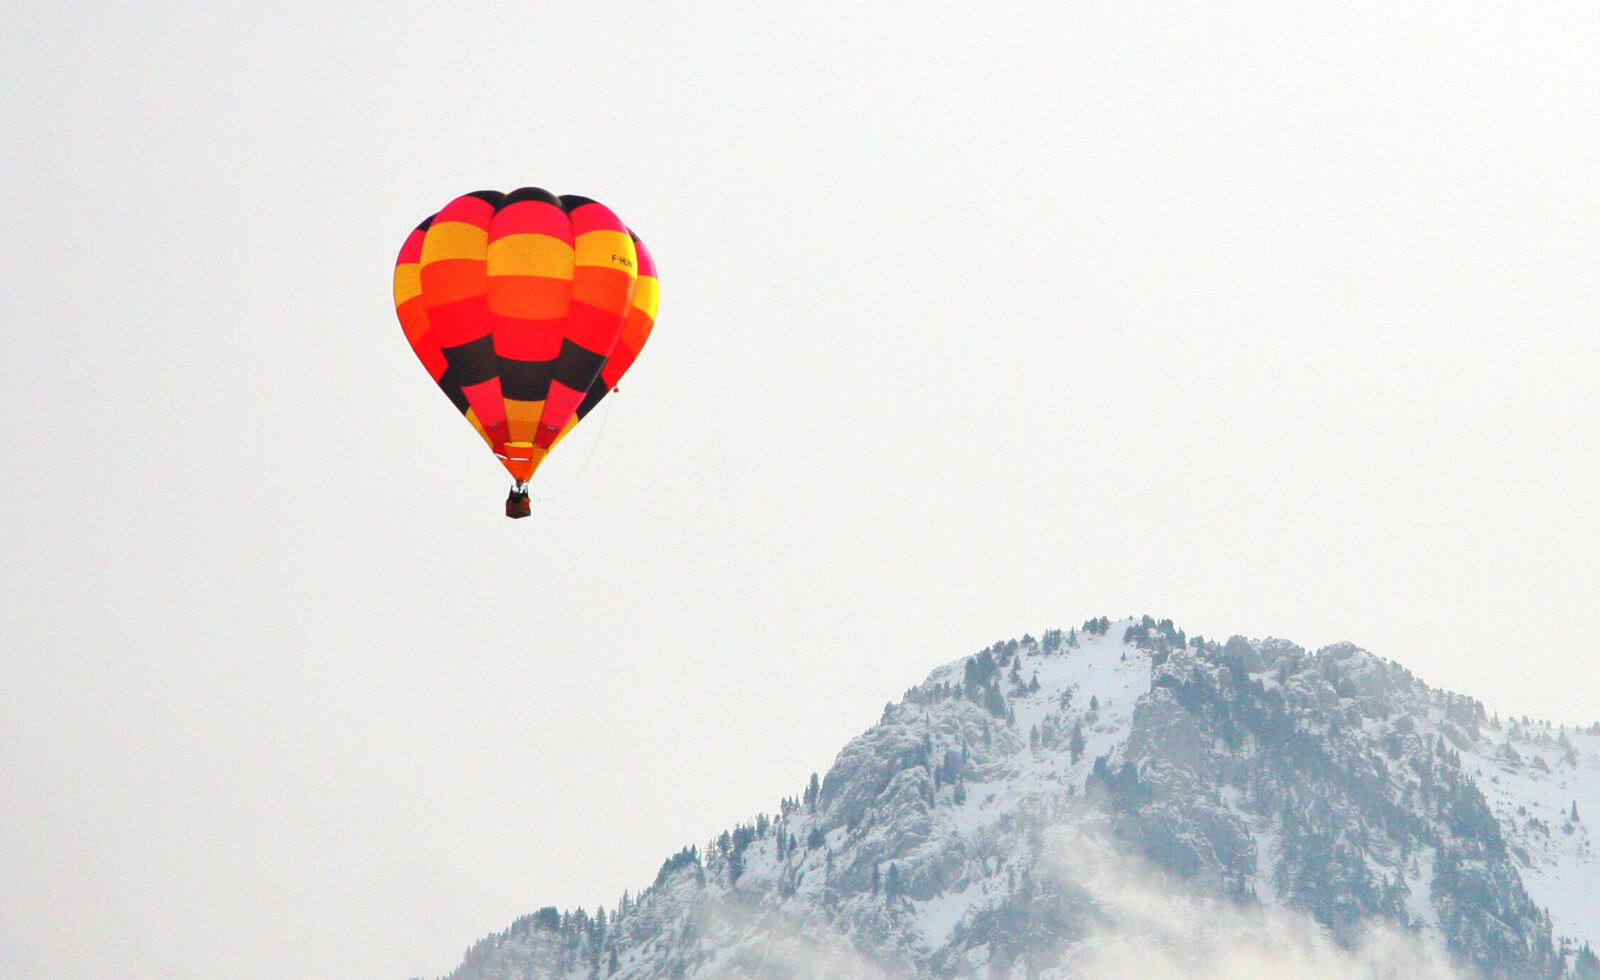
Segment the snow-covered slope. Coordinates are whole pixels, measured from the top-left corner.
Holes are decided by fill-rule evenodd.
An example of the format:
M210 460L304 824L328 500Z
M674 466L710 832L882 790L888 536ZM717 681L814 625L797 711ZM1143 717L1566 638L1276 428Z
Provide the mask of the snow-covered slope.
M1010 641L937 669L842 750L828 774L768 814L668 859L652 886L609 912L544 910L475 945L451 980L521 980L525 978L962 977L1236 976L1358 977L1600 978L1600 865L1586 818L1600 819L1600 725L1582 731L1489 716L1478 701L1426 687L1402 667L1345 644L1310 653L1283 640L1208 642L1146 617Z
M1595 838L1584 818L1591 815L1600 821L1600 732L1561 728L1523 720L1496 725L1461 750L1462 765L1469 767L1498 820L1520 869L1525 888L1536 903L1548 909L1556 935L1600 943L1600 861L1595 852Z

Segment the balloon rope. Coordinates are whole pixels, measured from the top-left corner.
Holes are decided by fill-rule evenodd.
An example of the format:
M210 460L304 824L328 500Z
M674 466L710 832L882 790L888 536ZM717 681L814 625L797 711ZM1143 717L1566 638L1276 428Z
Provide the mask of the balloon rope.
M532 495L534 500L541 502L552 500L560 496L572 488L578 481L586 470L603 435L614 401L614 397L609 397L605 399L606 409L587 456L578 471L561 490L548 496Z

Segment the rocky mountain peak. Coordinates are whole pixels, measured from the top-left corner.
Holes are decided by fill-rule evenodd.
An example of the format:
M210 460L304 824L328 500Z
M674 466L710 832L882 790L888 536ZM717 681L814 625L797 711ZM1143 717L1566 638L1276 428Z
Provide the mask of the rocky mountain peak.
M1109 620L1002 642L936 669L841 751L830 770L777 809L669 858L650 887L606 913L542 911L475 945L450 980L711 977L1087 977L1107 975L1106 949L1192 977L1238 956L1305 957L1305 976L1364 976L1362 963L1403 975L1514 980L1600 977L1600 869L1582 813L1600 813L1600 723L1585 730L1488 715L1482 702L1429 687L1400 665L1343 642L1310 653L1289 641L1191 638L1167 619ZM1140 917L1152 905L1176 910L1165 920Z

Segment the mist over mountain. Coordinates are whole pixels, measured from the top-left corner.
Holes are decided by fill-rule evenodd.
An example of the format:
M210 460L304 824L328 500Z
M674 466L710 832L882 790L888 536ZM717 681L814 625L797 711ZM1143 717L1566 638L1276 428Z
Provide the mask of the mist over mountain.
M767 812L666 859L652 884L609 909L540 910L474 945L448 980L710 980L714 978L1088 978L1123 976L1600 980L1600 865L1588 819L1600 820L1600 721L1583 729L1491 714L1479 700L1430 687L1397 663L1344 643L1309 652L1283 639L1210 641L1147 617L1011 639L937 669L840 752L831 769Z

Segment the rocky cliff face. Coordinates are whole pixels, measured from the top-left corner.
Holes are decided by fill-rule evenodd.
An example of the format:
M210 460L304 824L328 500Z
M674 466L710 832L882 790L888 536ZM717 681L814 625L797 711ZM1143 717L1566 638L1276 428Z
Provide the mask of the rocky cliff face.
M1345 644L1310 653L1282 640L1207 642L1148 618L1012 640L938 669L843 750L827 775L778 809L666 861L654 885L610 912L544 910L475 945L450 980L590 978L1013 977L1189 976L1251 976L1263 970L1306 977L1600 978L1600 866L1584 816L1600 812L1600 729L1564 729L1488 715L1480 702L1427 687L1399 665Z

